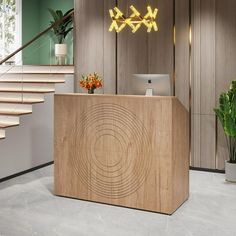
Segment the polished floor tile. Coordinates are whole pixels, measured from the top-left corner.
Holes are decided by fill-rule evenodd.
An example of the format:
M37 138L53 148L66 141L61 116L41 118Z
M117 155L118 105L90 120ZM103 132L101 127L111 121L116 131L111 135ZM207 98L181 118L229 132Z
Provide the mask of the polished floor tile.
M0 184L0 236L109 236L232 236L236 235L236 184L229 184L224 181L224 175L220 174L192 171L190 173L190 198L174 215L170 216L118 207L110 206L65 198L57 197L52 194L53 184L53 165Z

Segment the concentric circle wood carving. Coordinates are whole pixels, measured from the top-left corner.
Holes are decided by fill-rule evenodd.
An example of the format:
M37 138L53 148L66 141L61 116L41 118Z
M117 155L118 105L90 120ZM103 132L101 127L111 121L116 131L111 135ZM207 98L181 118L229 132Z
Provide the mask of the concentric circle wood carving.
M150 149L151 147L146 128L140 120L135 114L124 107L116 104L103 103L98 105L89 107L82 114L74 126L74 131L75 139L72 145L77 147L72 159L75 172L78 177L85 186L91 191L100 196L108 198L123 198L137 191L142 185L149 172L151 161Z

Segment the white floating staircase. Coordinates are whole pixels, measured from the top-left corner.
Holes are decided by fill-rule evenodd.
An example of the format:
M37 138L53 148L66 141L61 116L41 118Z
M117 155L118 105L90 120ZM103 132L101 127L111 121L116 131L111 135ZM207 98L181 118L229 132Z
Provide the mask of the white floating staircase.
M55 84L60 83L65 83L65 74L74 74L74 66L17 66L13 67L7 66L0 66L0 139L4 139L6 136L6 129L20 125L20 115L27 115L32 113L32 105L35 104L44 102L44 93L51 93L55 92Z

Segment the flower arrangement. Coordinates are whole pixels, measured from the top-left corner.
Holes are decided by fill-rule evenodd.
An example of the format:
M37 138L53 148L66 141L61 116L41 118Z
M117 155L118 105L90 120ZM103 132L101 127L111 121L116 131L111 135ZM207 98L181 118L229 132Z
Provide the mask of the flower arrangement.
M96 73L95 72L92 74L90 74L86 76L84 75L82 75L82 79L80 81L80 87L87 89L89 94L93 94L95 89L101 88L102 86L102 80L100 76Z

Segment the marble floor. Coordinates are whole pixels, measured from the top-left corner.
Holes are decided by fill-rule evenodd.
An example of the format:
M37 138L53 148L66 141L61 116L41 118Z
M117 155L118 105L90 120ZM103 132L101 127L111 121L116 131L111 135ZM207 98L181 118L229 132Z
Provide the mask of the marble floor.
M82 201L56 197L52 195L53 181L53 165L0 184L0 236L109 236L236 236L236 185L224 182L224 175L220 174L192 171L190 174L190 198L174 215L170 216L129 209L98 204Z

